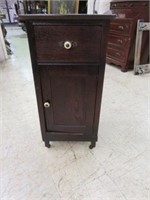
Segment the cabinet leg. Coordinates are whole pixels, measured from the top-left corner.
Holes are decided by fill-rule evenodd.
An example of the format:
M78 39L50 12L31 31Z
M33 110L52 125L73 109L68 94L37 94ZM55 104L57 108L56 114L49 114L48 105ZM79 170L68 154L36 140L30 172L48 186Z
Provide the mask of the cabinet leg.
M121 68L122 73L123 72L127 72L129 70L126 68Z
M89 147L91 149L93 149L96 145L96 141L91 141L91 143Z
M51 146L49 142L50 141L45 141L45 147L50 148Z

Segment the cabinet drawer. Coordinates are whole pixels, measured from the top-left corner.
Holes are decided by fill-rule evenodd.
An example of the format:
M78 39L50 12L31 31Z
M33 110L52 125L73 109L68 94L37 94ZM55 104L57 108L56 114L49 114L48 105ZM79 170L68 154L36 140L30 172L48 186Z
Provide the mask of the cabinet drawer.
M125 61L127 56L125 51L121 50L119 50L112 48L108 47L107 50L107 57L110 57L119 61L124 62Z
M120 3L116 2L118 3L114 2L111 2L110 5L110 9L114 9L123 8L127 8L128 7L128 3L126 2L118 2Z
M100 26L88 26L72 25L68 26L62 25L64 26L56 25L51 26L49 25L36 25L34 26L35 38L36 50L37 62L56 62L54 63L61 62L69 62L73 63L84 62L99 62L101 54L101 43L102 37L101 35L102 31L102 27Z
M126 49L127 50L129 48L130 44L130 39L131 41L130 37L116 35L110 34L108 38L108 46L111 47L115 47L115 46L121 49Z
M130 9L131 7L131 9L140 7L144 7L143 8L148 6L149 5L148 1L145 1L141 2L143 1L139 2L140 1L135 2L131 1L133 2L111 2L110 5L110 9Z
M132 22L129 20L121 19L123 20L117 19L116 19L112 21L110 25L110 32L119 34L129 36L131 33L132 26Z

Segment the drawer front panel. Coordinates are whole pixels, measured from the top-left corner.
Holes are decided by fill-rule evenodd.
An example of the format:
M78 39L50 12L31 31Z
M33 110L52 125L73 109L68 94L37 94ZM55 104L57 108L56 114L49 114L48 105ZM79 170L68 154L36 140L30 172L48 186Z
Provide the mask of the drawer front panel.
M101 50L101 41L102 37L101 35L102 31L102 27L100 26L71 26L73 25L67 26L61 26L57 25L53 26L47 25L43 26L39 25L35 25L37 26L34 26L35 37L37 61L40 62L76 62L74 63L83 62L97 62L100 60Z
M143 7L144 8L149 6L149 5L148 1L145 1L141 2L143 1L139 2L140 1L135 2L131 1L133 2L114 2L110 3L110 9L131 9L129 8L134 9L141 7Z
M123 51L108 47L107 50L107 56L117 60L123 62L125 61L127 56L125 51Z
M131 41L130 37L128 37L116 35L111 34L110 36L109 34L108 45L110 47L115 47L115 46L119 48L124 50L125 47L127 51L128 47L129 49L130 43L130 39Z
M124 35L125 35L129 36L131 32L132 26L132 22L125 20L121 20L115 19L117 20L113 20L110 25L110 32L119 34Z

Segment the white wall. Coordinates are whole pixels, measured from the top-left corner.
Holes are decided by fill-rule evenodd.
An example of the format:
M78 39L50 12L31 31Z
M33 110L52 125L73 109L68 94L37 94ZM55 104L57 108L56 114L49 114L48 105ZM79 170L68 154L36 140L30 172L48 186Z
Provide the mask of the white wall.
M0 28L0 62L5 61L3 60L7 59L8 56L7 55L6 47L5 44L2 32L1 25Z
M109 10L110 6L110 4L111 0L96 0L95 9L96 10L98 14L102 14ZM88 0L88 14L93 14L93 8L94 0Z

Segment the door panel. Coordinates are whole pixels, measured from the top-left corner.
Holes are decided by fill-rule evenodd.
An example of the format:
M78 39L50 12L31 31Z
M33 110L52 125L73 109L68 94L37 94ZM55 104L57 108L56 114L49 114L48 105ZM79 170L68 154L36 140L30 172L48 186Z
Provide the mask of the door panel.
M51 84L51 90L53 102L53 111L54 109L53 118L53 123L57 125L68 125L70 124L71 126L76 125L74 126L80 125L84 125L85 123L85 102L84 104L85 98L85 82L86 80L81 77L69 77L65 76L67 77L58 77L60 78L52 77L50 78Z
M44 109L46 124L47 131L53 131L79 133L87 134L91 132L94 118L94 113L96 94L97 82L96 75L98 71L98 67L92 67L93 69L89 67L66 67L57 66L53 67L41 67L40 70L41 80L43 95L43 106L45 101L50 103L50 107Z

